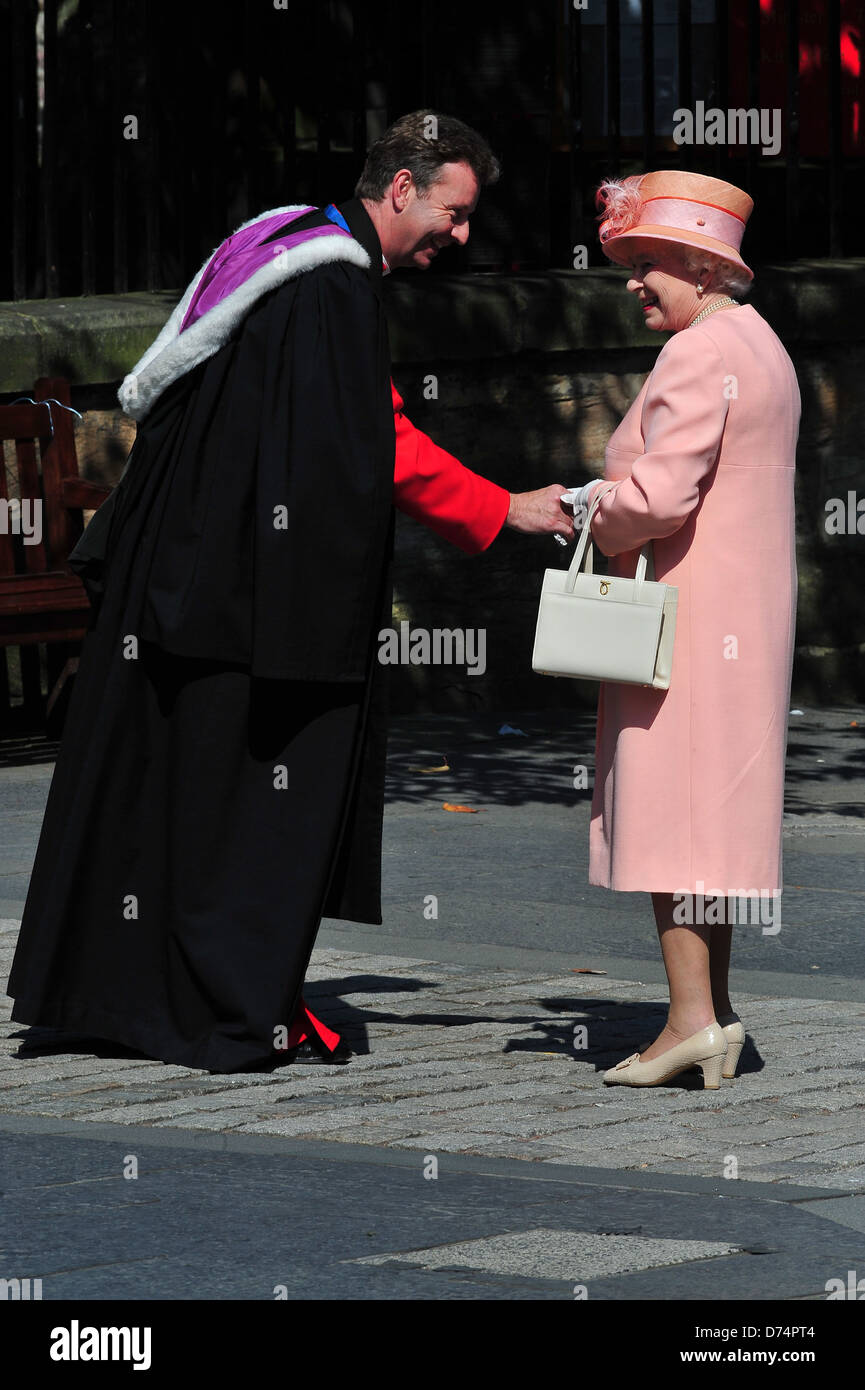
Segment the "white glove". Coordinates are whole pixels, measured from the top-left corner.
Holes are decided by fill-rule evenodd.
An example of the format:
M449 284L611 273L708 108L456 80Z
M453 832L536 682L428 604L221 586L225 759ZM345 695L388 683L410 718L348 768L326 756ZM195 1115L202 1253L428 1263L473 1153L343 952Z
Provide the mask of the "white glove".
M581 529L586 522L588 511L588 500L590 492L598 484L606 480L596 478L578 488L573 488L561 495L560 502L573 505L575 530Z

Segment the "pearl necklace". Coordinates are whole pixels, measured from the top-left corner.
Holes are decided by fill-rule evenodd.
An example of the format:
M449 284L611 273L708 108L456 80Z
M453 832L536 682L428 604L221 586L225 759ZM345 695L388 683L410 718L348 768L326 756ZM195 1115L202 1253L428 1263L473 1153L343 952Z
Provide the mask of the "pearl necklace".
M717 310L733 304L739 307L736 301L729 296L725 296L714 304L703 309L686 327L694 326L706 317Z

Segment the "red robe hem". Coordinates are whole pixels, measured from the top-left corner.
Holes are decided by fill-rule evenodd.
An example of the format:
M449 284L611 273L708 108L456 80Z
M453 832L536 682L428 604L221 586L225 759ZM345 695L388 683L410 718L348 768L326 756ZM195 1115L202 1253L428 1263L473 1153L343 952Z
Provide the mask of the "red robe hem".
M316 1017L301 997L301 1002L287 1036L285 1050L298 1046L313 1035L324 1044L328 1051L334 1052L340 1042L340 1035L327 1027L323 1022Z

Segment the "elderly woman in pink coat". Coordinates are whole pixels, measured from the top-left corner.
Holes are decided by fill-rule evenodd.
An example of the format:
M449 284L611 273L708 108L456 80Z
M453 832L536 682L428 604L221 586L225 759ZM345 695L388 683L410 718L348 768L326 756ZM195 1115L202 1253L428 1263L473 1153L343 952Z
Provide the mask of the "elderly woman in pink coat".
M800 403L796 374L781 341L753 307L736 302L753 277L738 252L752 201L744 192L719 180L683 171L661 171L602 185L597 198L604 211L600 234L607 257L631 269L627 284L649 329L672 333L636 400L609 441L605 461L605 490L591 524L593 542L610 558L612 573L632 577L641 546L653 542L655 577L678 587L678 610L669 690L605 682L601 687L590 841L590 882L615 890L650 892L670 991L668 1023L650 1046L619 1063L603 1076L607 1084L654 1086L697 1064L707 1089L734 1075L746 1034L727 993L732 925L745 919L750 930L772 931L781 885L781 836L786 738L796 604L794 470ZM578 500L591 503L601 480L592 480Z

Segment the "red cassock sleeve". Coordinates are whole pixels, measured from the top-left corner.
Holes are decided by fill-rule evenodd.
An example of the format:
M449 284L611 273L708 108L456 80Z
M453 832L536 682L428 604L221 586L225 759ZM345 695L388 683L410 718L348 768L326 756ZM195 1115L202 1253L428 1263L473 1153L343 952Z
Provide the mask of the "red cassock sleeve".
M426 526L440 536L470 554L479 553L488 547L501 530L509 511L510 495L507 490L468 469L457 459L438 446L403 414L403 401L391 381L396 439L394 482L394 506Z

